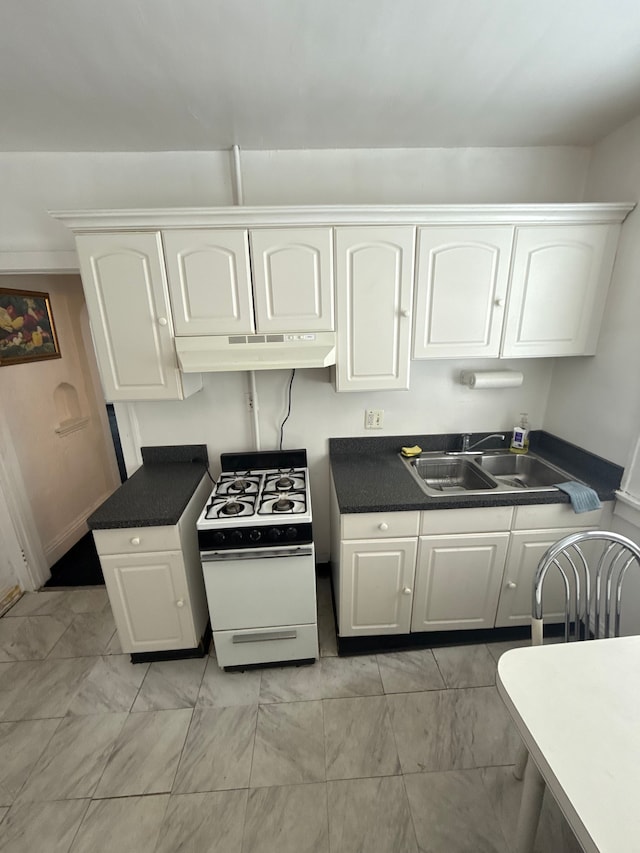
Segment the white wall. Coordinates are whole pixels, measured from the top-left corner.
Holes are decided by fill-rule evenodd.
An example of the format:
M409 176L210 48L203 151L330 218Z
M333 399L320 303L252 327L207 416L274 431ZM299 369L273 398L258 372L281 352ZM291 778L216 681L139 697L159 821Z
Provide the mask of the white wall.
M589 161L589 149L568 147L504 149L439 149L241 152L246 204L575 202L582 199ZM329 496L328 437L364 435L364 408L373 407L385 410L384 435L456 431L510 430L519 412L528 411L533 428L541 427L554 363L546 359L499 364L523 370L526 380L521 388L492 391L471 391L457 383L460 368L497 366L497 362L413 362L410 392L335 393L329 369L300 371L294 383L292 415L285 428L284 447L307 447L310 459L318 559L329 558ZM173 206L210 206L232 204L229 153L172 152L139 154L0 154L0 251L36 251L73 248L72 237L62 225L46 216L46 209ZM132 408L141 444L206 442L215 471L219 452L253 448L251 421L246 402L247 380L246 374L206 375L203 391L182 403L136 403ZM257 373L263 448L277 447L279 425L286 411L287 372Z
M628 464L640 430L640 334L639 330L640 308L640 210L635 209L623 224L615 265L596 356L587 358L558 359L554 372L544 424L545 429L622 465ZM640 196L640 117L606 137L593 150L585 194L585 201L637 201Z
M581 200L589 161L589 149L575 147L488 149L439 149L241 152L246 204L329 203L378 203L569 202ZM0 153L0 251L37 251L74 249L72 233L46 213L52 209L80 209L203 206L229 205L233 203L229 152L176 152L108 153L83 152L79 153Z

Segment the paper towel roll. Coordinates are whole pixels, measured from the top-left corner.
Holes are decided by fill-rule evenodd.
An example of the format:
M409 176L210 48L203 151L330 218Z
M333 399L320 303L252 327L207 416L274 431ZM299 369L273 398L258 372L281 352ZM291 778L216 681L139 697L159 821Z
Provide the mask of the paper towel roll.
M461 376L461 383L467 385L472 389L484 389L518 387L523 384L523 373L518 371L508 370L502 370L500 371L462 371Z

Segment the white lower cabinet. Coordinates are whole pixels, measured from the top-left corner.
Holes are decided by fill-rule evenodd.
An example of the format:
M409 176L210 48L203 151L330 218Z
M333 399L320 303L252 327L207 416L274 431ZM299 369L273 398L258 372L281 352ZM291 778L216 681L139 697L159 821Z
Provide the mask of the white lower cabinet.
M383 539L371 541L350 541L342 544L340 559L340 596L339 633L343 636L395 634L409 633L410 628L414 575L418 540L414 539Z
M174 651L197 648L207 627L208 612L195 523L210 491L210 481L204 477L176 525L166 526L94 530L93 534L101 565L122 651L133 654Z
M420 537L419 543L411 624L411 631L455 630L493 627L504 569L509 539L509 532L475 534L456 536L433 536Z
M421 512L377 513L339 515L334 491L332 518L335 527L331 546L339 557L332 560L339 636L375 635L517 626L530 624L533 580L538 563L548 547L566 535L583 529L599 529L602 509L578 516L566 504L438 510ZM543 604L545 622L564 621L564 591L558 578L550 574L545 584Z

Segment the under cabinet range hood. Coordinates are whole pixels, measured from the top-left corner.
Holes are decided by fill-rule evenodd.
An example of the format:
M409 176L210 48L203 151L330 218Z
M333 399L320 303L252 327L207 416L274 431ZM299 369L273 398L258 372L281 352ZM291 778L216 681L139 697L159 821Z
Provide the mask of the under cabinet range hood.
M334 332L258 334L222 336L204 336L176 337L175 344L180 370L185 373L262 370L324 367L336 364L336 337Z

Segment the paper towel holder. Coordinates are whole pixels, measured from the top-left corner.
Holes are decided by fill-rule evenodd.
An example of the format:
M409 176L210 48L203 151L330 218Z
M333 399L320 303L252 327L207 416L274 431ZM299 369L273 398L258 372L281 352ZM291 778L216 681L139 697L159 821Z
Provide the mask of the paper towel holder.
M464 370L460 372L459 380L461 384L466 386L471 389L500 388L519 387L523 382L523 376L522 372L513 370L504 370L484 371Z

